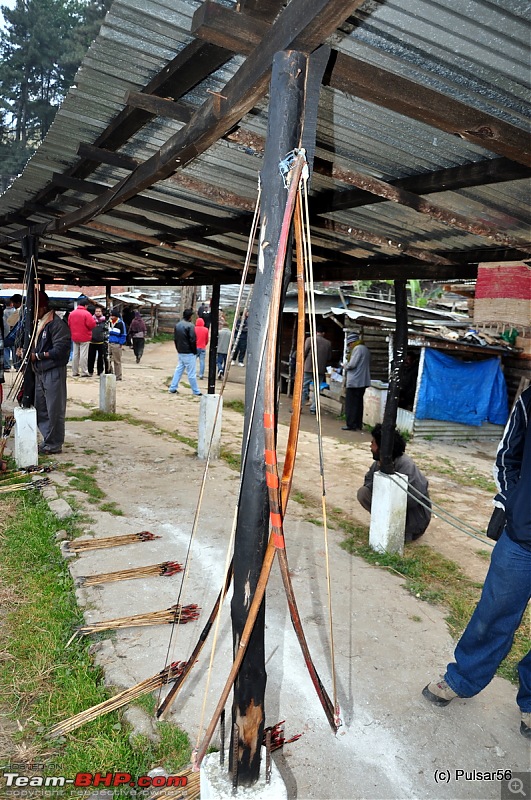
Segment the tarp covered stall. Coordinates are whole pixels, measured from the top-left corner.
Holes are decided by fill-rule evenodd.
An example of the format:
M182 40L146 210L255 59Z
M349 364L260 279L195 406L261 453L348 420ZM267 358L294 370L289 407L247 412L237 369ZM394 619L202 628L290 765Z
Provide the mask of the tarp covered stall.
M504 426L508 417L508 406L506 386L499 359L495 358L478 361L465 361L431 349L425 349L424 363L419 385L416 412L417 419L431 419L461 423L465 425L480 426L485 422Z

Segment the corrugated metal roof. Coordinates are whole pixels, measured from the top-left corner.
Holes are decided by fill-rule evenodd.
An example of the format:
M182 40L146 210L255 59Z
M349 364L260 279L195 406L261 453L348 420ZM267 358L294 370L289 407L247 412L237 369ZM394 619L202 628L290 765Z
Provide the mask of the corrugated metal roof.
M333 70L321 90L317 131L316 162L311 188L316 268L323 279L395 276L454 278L473 276L477 262L529 257L529 153L517 148L530 119L527 3L510 0L499 2L409 0L399 3L368 0L347 16L355 4L345 2L345 23L329 38L337 58L346 59L337 78ZM89 204L107 190L116 192L137 164L168 148L172 137L187 130L186 122L129 109L124 100L128 90L176 100L182 113L194 113L226 85L253 58L252 43L237 45L241 51L198 43L192 31L192 18L201 3L116 0L77 74L75 81L46 138L21 175L0 198L0 281L19 280L24 267L19 238L33 225L45 226L40 255L41 274L48 282L117 283L236 282L241 274L267 131L268 98L257 96L254 109L243 117L238 127L164 180L158 180L125 203L99 211L66 231L54 231L55 221ZM443 212L422 214L409 205L364 195L358 188L360 175L401 186ZM81 144L92 145L127 158L122 165L92 161L77 154ZM240 14L230 18L234 32L245 18L245 1ZM489 237L489 225L508 240ZM435 119L440 105L449 120ZM369 66L365 78L360 76L359 64ZM456 226L457 214L471 224ZM455 264L440 266L437 255ZM491 178L496 169L504 180Z

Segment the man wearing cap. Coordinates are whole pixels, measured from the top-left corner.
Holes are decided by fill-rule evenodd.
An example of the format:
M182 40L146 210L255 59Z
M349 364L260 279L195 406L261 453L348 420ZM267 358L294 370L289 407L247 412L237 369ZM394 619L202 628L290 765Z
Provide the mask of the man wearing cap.
M87 310L88 299L82 296L78 301L77 308L68 315L68 325L70 329L73 343L72 376L90 377L88 369L88 357L89 347L92 337L92 331L96 325L93 315Z
M34 346L30 356L35 378L35 404L38 426L44 440L39 446L39 452L46 455L61 453L65 435L65 418L67 395L67 366L70 354L71 336L68 325L49 308L48 296L43 292L39 292L38 305L38 321Z
M362 429L363 419L363 398L366 388L371 384L370 369L370 352L363 342L359 333L352 332L347 335L347 345L352 347L350 358L345 365L346 379L346 391L345 408L346 424L341 429L354 431Z

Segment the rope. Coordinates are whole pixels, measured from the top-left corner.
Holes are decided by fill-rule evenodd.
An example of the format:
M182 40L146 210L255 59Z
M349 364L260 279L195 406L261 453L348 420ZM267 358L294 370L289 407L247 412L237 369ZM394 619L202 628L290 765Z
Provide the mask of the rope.
M318 431L318 443L320 478L325 554L325 565L327 589L329 625L330 649L333 701L336 717L336 724L340 725L335 660L331 579L327 514L325 477L321 410L316 335L316 320L312 254L311 249L308 198L308 171L307 166L303 173L302 179L303 191L303 222L302 226L303 236L303 247L305 266L305 279L308 297L311 349L312 357L312 367L314 379L314 400L316 408L316 420Z
M426 509L431 511L433 507L439 509L439 513L435 515L451 526L471 537L491 547L495 547L488 539L486 542L484 538L480 538L474 534L478 533L485 538L485 533L463 521L456 516L449 512L430 498L415 487L409 485L405 486L403 482L398 480L391 474L387 476L397 485L418 503ZM430 501L431 505L424 502L419 498ZM467 531L462 525L466 525L470 530ZM455 524L452 519L460 523L460 525ZM475 533L470 532L475 530Z
M229 367L226 363L226 368L220 390L211 431L201 483L185 560L183 577L176 602L181 610L181 600L190 571L191 557L191 549L198 527L199 517L202 505L211 459L211 454L216 425L221 405L221 401L227 382ZM253 220L249 237L246 257L242 274L236 308L236 314L240 306L244 288L248 274L259 215L261 190L259 185ZM174 623L171 628L165 663L165 667L172 661L175 653L178 627L180 620L180 609ZM229 539L227 554L230 554L234 537L235 523ZM224 575L225 581L230 560L227 556ZM228 354L230 353L234 333L232 331ZM159 688L158 705L160 705L162 687ZM222 602L216 619L220 619ZM245 447L244 457L245 459L248 446L248 440ZM239 496L236 508L237 511L239 501Z

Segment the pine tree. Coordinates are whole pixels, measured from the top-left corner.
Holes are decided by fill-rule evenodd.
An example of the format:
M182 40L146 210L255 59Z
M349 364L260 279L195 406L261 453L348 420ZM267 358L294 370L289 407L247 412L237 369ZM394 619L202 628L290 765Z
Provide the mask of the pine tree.
M17 0L14 8L1 7L7 27L0 33L0 172L4 181L6 175L16 175L45 136L61 103L73 81L76 70L98 30L110 0Z

